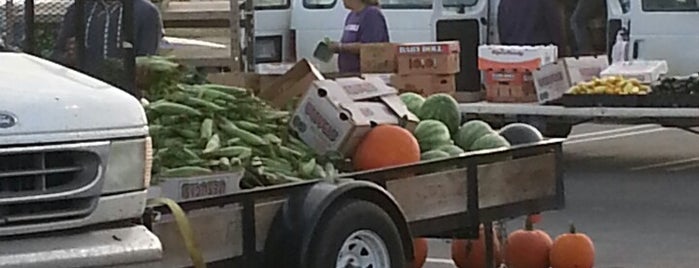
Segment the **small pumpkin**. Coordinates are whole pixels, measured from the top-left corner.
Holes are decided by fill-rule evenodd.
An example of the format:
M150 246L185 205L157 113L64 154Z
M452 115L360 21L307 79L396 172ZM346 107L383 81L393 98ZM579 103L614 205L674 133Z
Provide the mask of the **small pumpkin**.
M549 255L553 242L550 236L546 233L540 230L534 230L531 218L527 217L525 221L525 227L512 233L508 236L507 243L505 250L505 261L508 268L549 268Z
M422 268L426 262L428 254L428 244L427 239L423 238L414 238L413 240L414 256L413 268Z
M578 233L574 225L571 222L569 233L559 235L553 243L550 253L550 263L552 268L591 268L594 266L595 252L594 245L591 239L584 233Z
M417 139L407 130L401 127L393 125L379 125L371 129L365 136L356 148L352 161L355 170L360 171L414 163L420 162L420 149Z
M458 268L462 268L481 267L485 267L486 263L486 249L484 227L481 225L479 233L479 239L473 240L456 239L452 241L451 250L452 259ZM489 230L493 232L493 253L495 265L500 266L503 262L500 245L500 242L497 235L494 230Z

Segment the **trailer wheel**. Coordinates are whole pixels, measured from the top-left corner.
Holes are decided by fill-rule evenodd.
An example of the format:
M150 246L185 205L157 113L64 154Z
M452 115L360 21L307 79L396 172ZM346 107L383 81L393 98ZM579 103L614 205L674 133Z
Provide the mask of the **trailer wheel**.
M543 134L547 137L558 138L567 138L571 132L572 130L572 125L568 124L556 123L548 123L545 130Z
M350 199L333 207L337 210L327 214L320 223L308 250L309 254L308 258L309 268L326 268L330 267L343 268L363 268L367 267L378 268L404 268L406 263L403 246L399 232L390 216L378 206L371 202L355 199Z

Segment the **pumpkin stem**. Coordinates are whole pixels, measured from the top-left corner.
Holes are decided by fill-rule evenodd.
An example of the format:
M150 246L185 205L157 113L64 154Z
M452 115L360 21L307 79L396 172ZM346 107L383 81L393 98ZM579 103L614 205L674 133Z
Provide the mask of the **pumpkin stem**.
M574 224L574 223L571 222L570 225L569 231L571 234L575 234L576 232L576 228Z
M533 231L533 223L530 217L528 215L525 220L525 230L528 231Z

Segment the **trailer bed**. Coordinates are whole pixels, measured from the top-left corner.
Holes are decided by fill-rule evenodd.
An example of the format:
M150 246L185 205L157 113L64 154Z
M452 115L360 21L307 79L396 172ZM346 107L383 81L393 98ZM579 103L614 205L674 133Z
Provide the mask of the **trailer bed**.
M496 220L516 217L549 210L563 209L564 205L562 151L562 139L552 139L537 143L477 152L405 166L340 175L344 178L352 180L337 183L337 187L359 181L381 187L395 200L412 235L427 237L477 237L480 223L488 224ZM336 187L336 185L318 181L303 182L242 191L237 193L198 200L180 202L180 206L186 211L200 249L208 263L226 261L226 265L236 264L242 267L258 267L259 256L266 249L267 237L274 227L272 223L282 207L290 200L321 184L325 187ZM145 224L159 237L163 245L163 259L161 267L186 267L192 264L180 234L178 226L167 207L151 207L144 218L153 218L153 211L160 212L153 222Z

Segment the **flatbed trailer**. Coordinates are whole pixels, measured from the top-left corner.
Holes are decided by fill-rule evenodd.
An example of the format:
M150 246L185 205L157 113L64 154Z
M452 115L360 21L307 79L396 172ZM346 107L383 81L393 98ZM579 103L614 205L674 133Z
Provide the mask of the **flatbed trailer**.
M400 268L409 267L413 260L412 237L452 238L477 238L480 224L492 229L492 222L564 207L562 151L562 139L551 139L540 142L508 148L466 153L459 156L392 168L340 175L338 181L311 181L242 191L237 193L198 200L180 202L179 206L185 211L201 256L210 267L302 267L306 268L351 267ZM192 256L199 256L184 244L180 225L168 206L148 206L142 223L154 233L162 244L162 256L149 267L192 267ZM492 268L493 249L489 247L486 252ZM485 232L487 241L493 239L491 232Z
M690 128L699 126L699 108L672 108L612 107L568 107L553 105L541 105L537 103L502 103L477 102L473 103L460 103L460 111L469 119L481 119L497 126L514 122L524 122L536 126L545 136L554 137L567 137L573 125L590 122L626 124L658 124L668 127L676 127L697 134L697 131Z

